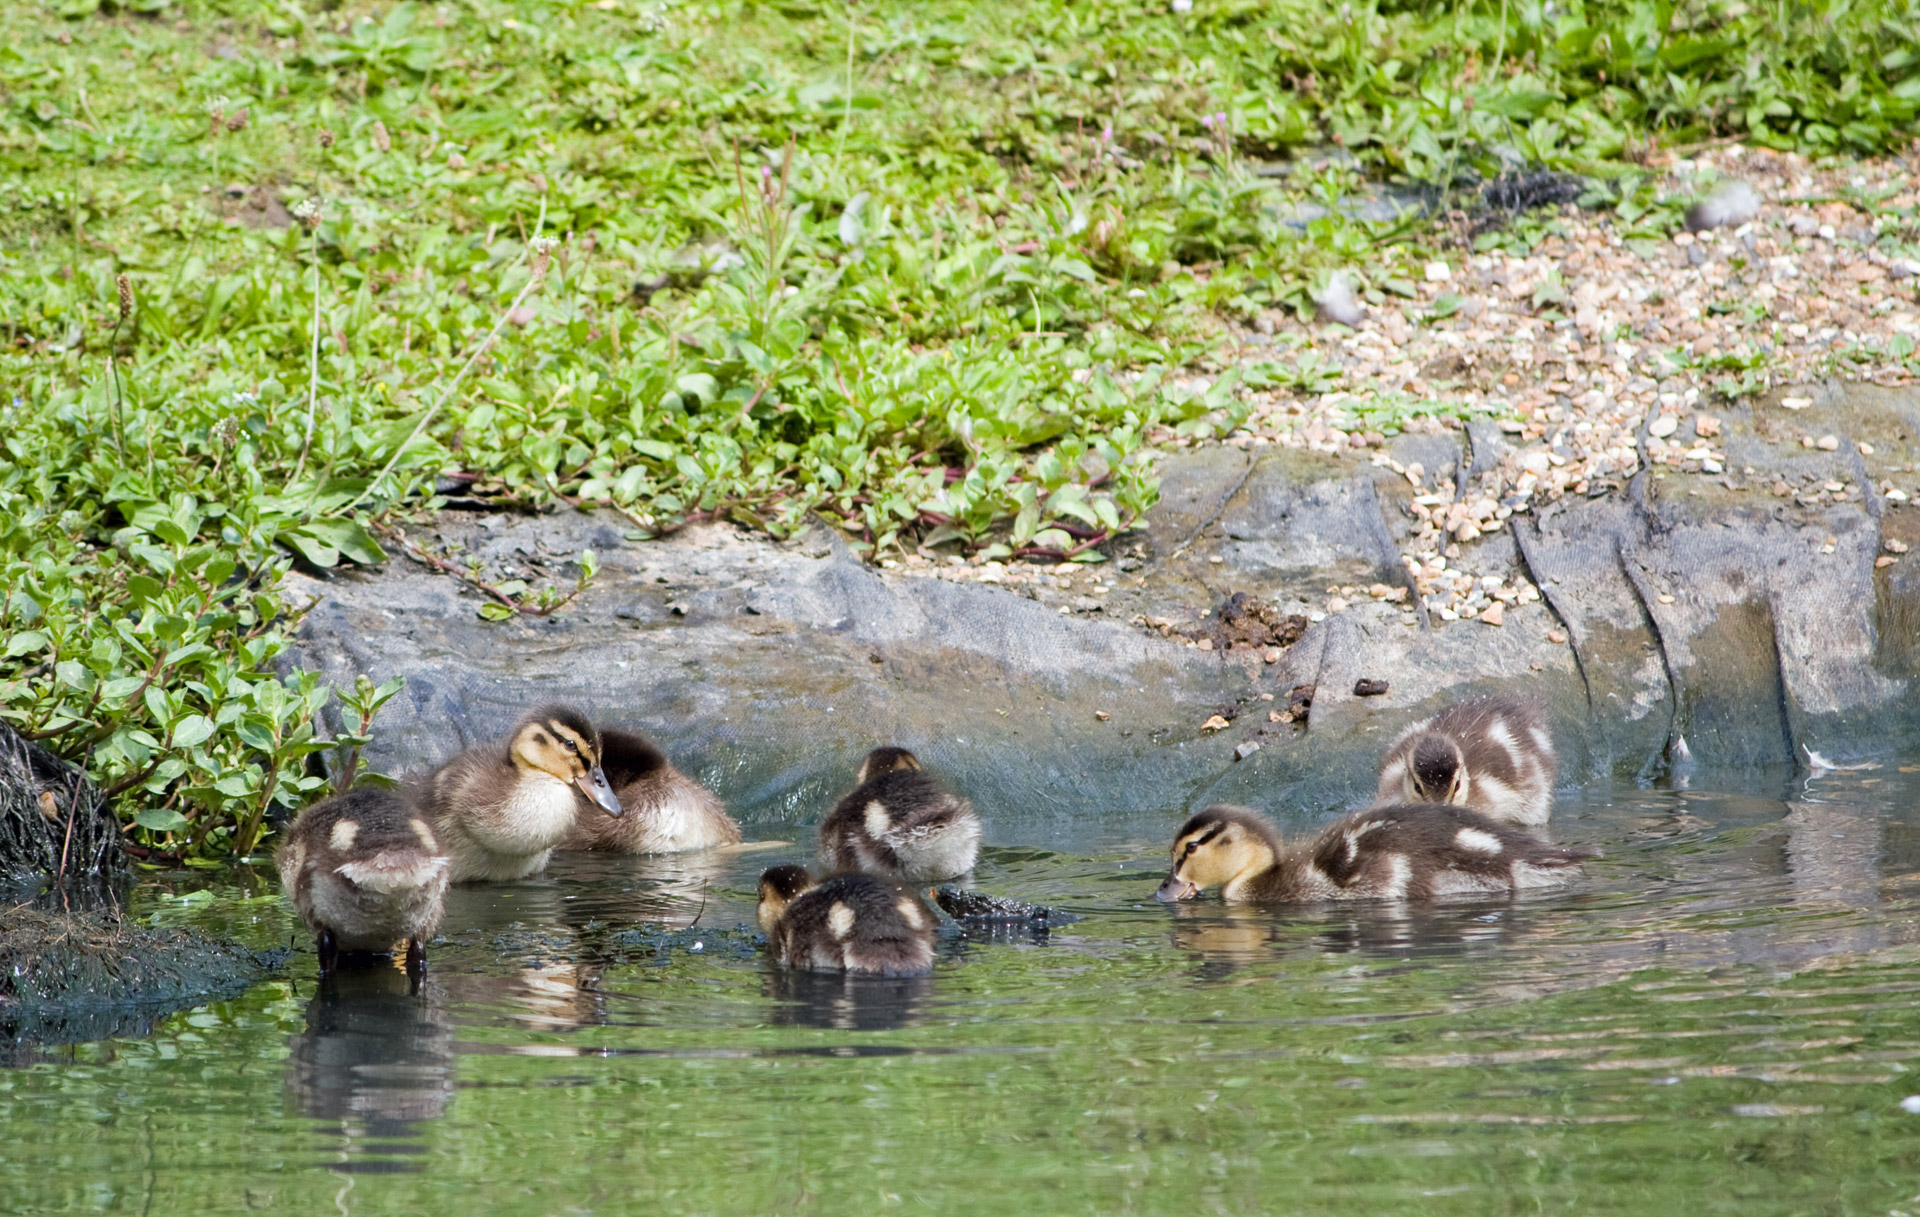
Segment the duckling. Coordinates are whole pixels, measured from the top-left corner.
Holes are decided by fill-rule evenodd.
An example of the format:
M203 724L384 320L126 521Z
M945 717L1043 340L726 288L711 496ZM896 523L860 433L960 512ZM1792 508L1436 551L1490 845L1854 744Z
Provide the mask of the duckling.
M417 794L451 856L450 881L522 879L543 871L553 850L566 838L580 814L599 815L588 803L616 817L623 810L600 765L601 735L584 715L569 706L545 706L524 717L506 739L468 749L442 765L424 780Z
M275 854L284 891L308 927L317 934L322 974L334 972L340 952L388 952L405 939L407 970L417 976L425 961L424 941L436 931L443 917L451 861L426 819L401 795L378 788L360 788L329 798L303 809Z
M648 738L636 732L603 727L599 762L625 813L615 819L594 815L580 817L560 848L571 850L599 850L633 854L685 852L738 843L742 839L739 827L713 793L675 768Z
M1469 807L1492 819L1533 828L1549 821L1558 766L1553 741L1539 703L1527 699L1495 696L1458 703L1405 730L1388 751L1380 772L1375 805L1409 802L1449 803Z
M957 877L971 870L977 860L982 829L969 801L952 794L923 769L912 751L891 746L877 748L868 754L857 775L855 789L838 803L821 826L821 858L828 870L861 870L916 883Z
M1346 815L1304 843L1285 845L1265 818L1246 808L1218 804L1196 814L1178 831L1171 851L1172 869L1156 895L1163 901L1185 900L1218 885L1229 902L1287 903L1368 898L1417 900L1459 893L1500 892L1570 883L1585 854L1548 845L1525 833L1459 806L1427 803L1378 806Z
M935 919L918 898L875 876L858 873L842 874L817 882L802 866L786 865L765 870L759 882L758 917L774 959L786 967L896 977L924 975L932 968Z

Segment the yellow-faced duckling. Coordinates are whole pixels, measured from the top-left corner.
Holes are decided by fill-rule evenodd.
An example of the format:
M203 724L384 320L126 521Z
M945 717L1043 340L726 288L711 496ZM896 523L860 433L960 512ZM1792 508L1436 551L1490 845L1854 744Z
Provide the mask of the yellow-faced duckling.
M768 869L760 878L758 916L774 959L785 967L897 977L923 975L932 968L936 919L917 897L871 875L851 873L816 881L802 866L788 865Z
M739 843L742 833L717 796L675 768L648 738L636 732L606 728L601 729L600 765L624 812L618 818L582 814L561 847L570 850L599 850L635 854L683 852Z
M1463 807L1428 803L1380 806L1348 814L1304 843L1286 845L1266 820L1246 807L1213 805L1190 818L1176 836L1171 851L1172 868L1156 894L1163 901L1185 900L1217 885L1228 902L1287 903L1356 899L1418 900L1461 893L1492 893L1565 884L1575 876L1584 853L1559 848Z
M524 717L507 738L466 750L436 769L423 783L418 795L451 859L451 881L520 879L539 873L581 816L619 815L622 807L600 766L601 736L586 716L567 706L546 706Z
M1448 803L1469 807L1492 819L1523 826L1540 826L1549 820L1558 765L1552 738L1539 703L1521 697L1489 697L1456 704L1406 730L1393 744L1381 766L1376 803L1421 802Z
M969 801L951 793L923 769L912 752L898 747L880 747L870 752L858 772L856 788L839 802L821 826L821 858L828 870L861 870L917 883L957 877L971 870L977 860L982 829Z
M388 952L405 940L408 970L417 974L424 965L424 941L436 931L442 919L450 869L449 858L426 818L403 797L388 790L362 787L307 806L293 823L275 856L284 892L318 940L322 973L333 973L340 952Z

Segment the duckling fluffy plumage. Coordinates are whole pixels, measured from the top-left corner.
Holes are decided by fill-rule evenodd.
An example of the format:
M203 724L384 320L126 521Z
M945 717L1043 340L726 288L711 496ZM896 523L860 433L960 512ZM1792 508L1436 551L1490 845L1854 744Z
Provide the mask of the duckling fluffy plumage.
M561 848L572 850L598 850L637 854L683 852L739 843L742 833L716 795L674 767L665 756L644 734L613 728L601 728L600 764L623 810L618 818L582 813Z
M1526 698L1496 696L1459 703L1405 730L1390 747L1381 769L1375 802L1381 805L1402 802L1450 803L1468 807L1492 819L1533 828L1549 821L1558 761L1541 705Z
M973 869L978 857L982 829L969 801L950 792L922 768L912 751L883 746L870 752L857 775L855 789L840 800L821 826L821 859L827 870L863 871L913 882L925 882L956 877Z
M410 971L424 965L424 943L441 923L451 863L426 817L401 795L387 790L361 787L304 808L276 852L276 863L285 893L319 941L322 972L333 972L339 952L388 952L404 939Z
M420 784L418 795L451 859L450 881L521 879L539 873L582 815L618 815L622 807L600 766L601 736L587 717L569 706L545 706L524 717L506 738L466 750L440 766Z
M1286 844L1266 819L1244 807L1217 805L1197 813L1178 831L1171 850L1172 869L1157 894L1164 901L1187 899L1218 885L1227 901L1291 903L1355 899L1421 900L1462 893L1496 893L1570 883L1584 854L1553 846L1464 807L1430 803L1378 806L1346 815L1303 843Z
M917 897L871 874L843 874L816 881L803 867L788 865L768 869L760 879L758 916L774 959L785 967L897 977L923 975L933 967L935 917Z

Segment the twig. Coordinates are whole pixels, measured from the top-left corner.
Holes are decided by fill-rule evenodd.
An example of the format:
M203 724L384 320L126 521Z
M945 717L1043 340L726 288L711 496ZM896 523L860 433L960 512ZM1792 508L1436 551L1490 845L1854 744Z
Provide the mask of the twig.
M376 522L371 525L374 531L398 544L414 559L442 573L451 575L500 604L521 614L542 618L553 615L580 595L585 586L577 586L556 602L542 606L525 604L494 585L474 575L469 571L434 554L412 541L397 527Z

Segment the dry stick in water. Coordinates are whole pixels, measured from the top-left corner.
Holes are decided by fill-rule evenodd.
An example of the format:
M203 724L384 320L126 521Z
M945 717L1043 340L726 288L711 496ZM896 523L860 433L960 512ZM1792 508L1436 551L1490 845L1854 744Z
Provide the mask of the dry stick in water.
M531 292L542 283L549 259L550 239L538 235L544 223L545 203L543 199L541 213L534 230L536 234L528 243L528 248L534 252L532 271L528 281L460 369L431 408L425 412L418 423L381 470L355 498L331 514L344 516L365 499L382 480L392 472L408 447L417 439L450 399L454 391L484 352L488 350L508 320Z

